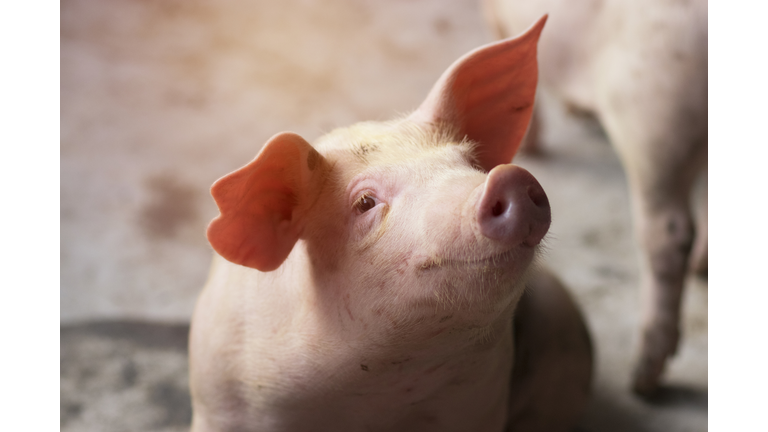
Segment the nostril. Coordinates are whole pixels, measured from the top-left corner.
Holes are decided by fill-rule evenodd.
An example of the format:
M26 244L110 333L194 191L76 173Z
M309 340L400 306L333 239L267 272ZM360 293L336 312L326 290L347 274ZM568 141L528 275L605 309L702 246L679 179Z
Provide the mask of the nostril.
M514 165L499 165L490 171L484 184L477 188L483 191L475 205L478 226L480 233L487 238L495 241L504 242L510 245L521 245L534 246L538 244L549 229L551 217L549 202L546 194L541 186L531 174L524 169Z
M498 200L494 206L493 206L492 210L492 214L495 218L496 217L500 216L503 212L503 204L499 201Z
M546 195L542 188L538 187L534 187L528 186L528 195L536 207L545 207L549 205L547 196Z

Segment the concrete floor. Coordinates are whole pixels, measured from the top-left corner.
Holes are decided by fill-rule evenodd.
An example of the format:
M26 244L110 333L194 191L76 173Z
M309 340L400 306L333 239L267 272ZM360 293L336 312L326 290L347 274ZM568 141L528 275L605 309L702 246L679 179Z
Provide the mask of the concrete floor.
M492 40L475 1L420 0L408 2L318 0L196 2L182 0L158 2L66 0L61 8L61 431L186 430L190 416L186 371L186 330L195 298L205 280L211 251L204 237L205 226L217 211L207 191L215 179L249 161L271 135L289 129L311 140L332 128L363 120L383 120L416 107L444 68L467 51ZM587 317L598 352L594 399L579 427L584 431L707 431L707 281L692 277L686 291L682 344L666 375L667 385L654 403L641 402L628 392L629 374L637 340L638 296L637 250L633 239L623 169L597 126L569 115L544 93L547 154L537 158L521 156L515 161L533 173L546 190L553 208L553 225L547 241L547 262L572 289Z

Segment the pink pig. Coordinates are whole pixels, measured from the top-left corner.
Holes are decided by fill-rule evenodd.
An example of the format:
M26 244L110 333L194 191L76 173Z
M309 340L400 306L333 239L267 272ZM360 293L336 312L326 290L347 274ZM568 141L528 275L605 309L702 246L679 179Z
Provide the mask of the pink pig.
M694 221L690 202L694 182L707 164L708 68L707 0L668 1L664 0L484 0L488 16L499 37L513 34L543 13L552 13L548 34L542 37L539 54L543 84L570 107L593 113L602 124L626 171L632 202L635 229L642 251L642 340L633 380L634 391L649 396L656 389L668 358L674 354L678 344L682 291L688 268L706 273L707 263L707 224L705 200L698 225ZM528 142L536 146L538 126L535 113Z
M208 227L208 237L217 254L194 314L189 344L194 431L438 431L569 430L585 407L591 379L592 353L588 332L577 307L559 282L548 273L532 271L538 248L550 225L550 207L544 190L529 172L509 162L522 139L531 116L537 80L536 45L545 21L544 17L520 37L484 46L462 57L442 75L422 105L411 116L388 122L361 123L331 132L311 145L298 135L283 132L271 138L251 163L217 181L211 189L221 213Z

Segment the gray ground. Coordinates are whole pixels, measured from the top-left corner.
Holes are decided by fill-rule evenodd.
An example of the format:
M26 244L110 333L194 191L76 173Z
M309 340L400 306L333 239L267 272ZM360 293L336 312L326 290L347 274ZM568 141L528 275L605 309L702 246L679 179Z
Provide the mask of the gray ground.
M330 129L362 120L385 119L416 107L443 69L466 51L491 40L475 1L418 0L407 2L318 0L197 2L182 0L160 2L64 0L61 11L61 431L186 431L191 413L187 387L186 332L195 297L204 282L211 253L203 229L217 211L206 190L215 179L249 161L270 136L285 129L298 132L310 141ZM623 172L608 143L593 123L571 116L545 94L547 154L537 158L521 156L515 161L535 174L549 195L554 221L547 243L547 262L574 291L586 315L598 350L594 399L579 427L584 431L707 431L707 281L692 278L685 295L684 341L666 376L667 385L654 403L642 402L628 392L629 373L637 342L638 300L637 250L631 234L630 215Z

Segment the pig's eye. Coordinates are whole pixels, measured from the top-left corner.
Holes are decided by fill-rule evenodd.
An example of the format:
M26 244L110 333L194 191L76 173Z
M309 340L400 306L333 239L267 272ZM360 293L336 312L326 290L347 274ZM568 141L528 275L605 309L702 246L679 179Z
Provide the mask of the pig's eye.
M367 194L363 194L360 198L357 199L353 205L356 210L361 213L366 212L376 206L376 200L372 196Z

